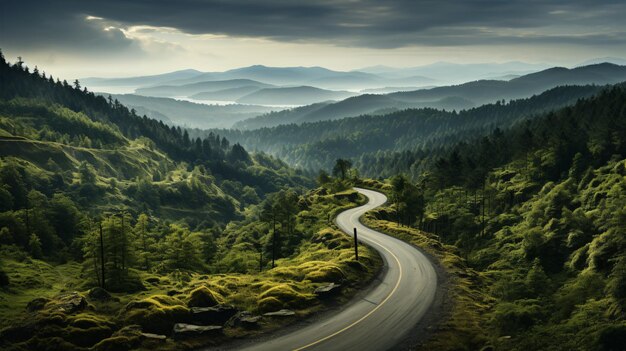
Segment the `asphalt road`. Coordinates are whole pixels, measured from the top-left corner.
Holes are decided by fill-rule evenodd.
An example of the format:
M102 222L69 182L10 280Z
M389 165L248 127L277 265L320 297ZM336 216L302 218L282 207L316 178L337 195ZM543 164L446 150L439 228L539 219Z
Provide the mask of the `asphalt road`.
M359 240L374 248L381 254L387 267L380 283L367 294L335 314L326 316L308 325L289 333L255 343L244 345L238 349L259 351L305 350L309 351L390 350L402 342L424 315L433 302L437 286L437 276L434 268L425 255L407 243L368 228L361 224L359 219L364 213L385 203L387 198L382 194L374 191L357 188L356 190L368 197L370 201L365 205L345 211L338 215L336 222L343 231L351 235L356 226Z

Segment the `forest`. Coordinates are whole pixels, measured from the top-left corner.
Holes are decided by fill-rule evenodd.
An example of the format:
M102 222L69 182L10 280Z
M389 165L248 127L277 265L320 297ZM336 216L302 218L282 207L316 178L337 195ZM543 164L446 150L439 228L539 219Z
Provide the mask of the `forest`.
M20 61L12 65L2 57L0 64L0 212L0 344L4 350L55 350L152 348L156 342L162 348L187 349L274 329L292 319L266 317L251 328L230 327L218 336L191 337L188 341L176 342L169 338L174 323L206 323L194 308L216 308L217 322L225 322L236 313L264 313L292 307L302 317L325 307L314 292L317 287L344 279L346 287L336 299L348 299L364 281L355 277L372 277L381 263L377 255L363 248L362 265L351 264L351 243L327 222L333 212L362 200L339 179L323 188L310 190L314 182L276 158L260 153L249 154L242 146L214 133L202 138L191 138L186 130L140 116L113 99L95 95L79 85L53 79L37 69L31 71ZM167 342L163 344L160 334L168 334Z
M588 86L566 86L554 88L543 93L526 99L503 101L457 112L429 108L404 110L380 115L368 115L357 117L299 124L285 124L274 127L249 130L214 130L210 132L222 134L231 140L238 142L249 149L263 151L275 155L295 167L315 172L320 169L330 169L337 158L352 158L362 175L372 177L388 177L398 173L397 165L374 170L376 162L372 165L370 159L408 151L424 154L432 154L433 150L446 147L475 136L487 134L496 127L507 128L517 123L540 115L545 112L576 103L578 99L590 96L600 91L602 86ZM192 135L205 136L207 131L193 130Z
M241 131L188 129L141 116L112 97L96 95L76 81L71 84L17 62L12 64L0 57L0 348L10 350L115 350L148 349L185 350L218 345L237 339L258 337L349 301L378 276L384 264L376 251L362 244L356 261L352 239L342 233L332 219L340 212L364 203L365 199L352 188L356 186L384 191L389 201L363 218L367 225L420 247L445 271L448 307L421 348L439 350L622 350L626 340L626 86L562 86L526 99L499 102L465 110L410 109L384 114ZM203 326L202 332L176 329L179 324ZM324 289L342 287L329 299Z
M496 349L531 350L620 350L626 340L626 272L625 268L626 192L626 86L617 85L568 107L538 117L505 130L496 129L489 135L455 145L425 166L426 170L413 180L408 177L409 168L404 168L404 174L392 176L387 192L392 200L387 207L370 214L368 224L412 242L422 243L427 232L465 260L464 264L474 272L471 294L464 293L474 304L460 304L468 311L481 311L473 316L477 325L466 326L465 337L448 331L451 339L439 338L430 346L436 349L480 348L487 345ZM369 185L383 190L380 184ZM420 155L412 155L418 162Z

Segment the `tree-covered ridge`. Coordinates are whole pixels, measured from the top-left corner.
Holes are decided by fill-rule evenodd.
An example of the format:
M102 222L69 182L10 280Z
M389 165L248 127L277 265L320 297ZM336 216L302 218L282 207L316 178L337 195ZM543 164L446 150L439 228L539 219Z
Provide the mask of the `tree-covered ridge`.
M142 211L162 219L183 220L192 228L209 228L222 226L230 220L241 216L241 210L251 204L258 203L265 194L289 185L306 184L304 178L298 176L279 161L261 154L249 155L238 143L231 147L225 139L212 136L206 138L212 157L206 161L196 163L176 162L157 148L152 140L144 137L133 140L124 137L115 127L103 122L92 121L83 114L74 112L64 107L33 100L16 99L0 103L0 178L2 186L2 226L12 233L8 243L19 243L23 248L28 249L27 241L33 232L39 236L45 255L63 256L64 248L72 246L73 240L84 234L84 220L103 212L126 208L136 216ZM62 196L69 207L80 206L81 211L54 210L48 206L58 196ZM56 221L60 222L83 223L76 227L60 229L48 224ZM31 211L40 214L41 223L34 225ZM64 236L68 239L61 241L56 238ZM54 214L65 216L57 219Z
M106 98L95 94L80 86L80 82L76 81L71 85L66 81L54 80L53 76L47 76L36 68L31 72L21 61L11 65L0 54L0 99L7 101L16 98L26 98L51 105L55 104L83 114L93 121L104 123L131 140L144 137L153 141L156 147L165 152L171 158L177 161L195 162L200 161L209 161L213 159L223 159L223 151L220 155L220 147L229 145L229 140L214 135L201 139L190 139L187 131L177 127L169 127L162 122L142 116L138 116L134 110L130 110L116 100Z
M506 128L519 121L575 103L580 98L591 96L603 88L596 86L568 86L555 88L530 98L490 104L458 112L450 112L432 109L409 109L379 116L365 116L310 123L285 125L248 131L230 130L219 130L218 132L247 147L271 153L296 166L312 170L329 169L337 158L352 158L356 161L360 157L370 158L383 153L407 150L426 149L430 150L470 138L476 135L485 134L497 127ZM359 167L366 175L373 176L381 175L364 168Z
M626 100L626 85L622 84L604 90L596 96L580 100L573 106L550 112L539 118L522 121L509 130L495 129L489 134L481 138L473 138L453 144L439 150L423 150L374 155L358 159L356 165L362 167L364 173L388 176L390 172L407 174L416 179L427 169L435 173L434 178L443 185L466 185L474 188L480 186L481 180L489 169L502 165L513 160L526 157L528 163L542 165L541 173L532 176L539 179L554 180L561 176L575 155L581 167L602 165L613 155L624 155L626 135L626 122L624 116ZM539 148L543 149L544 153L532 153Z
M179 349L221 342L227 337L196 339L182 345L171 340L174 323L208 323L198 319L192 308L220 306L229 311L243 310L258 314L290 307L303 316L323 307L314 290L331 282L345 285L338 298L345 299L358 288L362 277L372 277L380 265L377 255L364 248L361 263L354 264L351 243L328 220L338 210L355 205L360 198L341 181L329 181L327 188L303 195L303 188L312 182L276 158L260 153L249 154L243 147L211 132L201 138L190 138L187 131L166 126L128 111L124 106L63 83L51 82L38 72L31 73L19 63L3 67L2 82L5 96L0 99L0 308L0 347L19 350L64 349L70 350L136 348L146 340L142 332L168 335L167 348ZM253 334L281 323L263 321ZM21 88L22 95L8 91ZM144 348L151 348L150 338Z
M245 207L260 202L266 195L287 186L299 186L311 183L277 159L261 154L250 155L240 144L231 145L226 138L211 133L203 138L190 139L186 130L167 126L145 117L140 117L117 102L108 100L81 89L77 81L73 88L66 83L55 81L36 70L31 73L21 62L11 65L2 59L0 70L0 196L2 200L0 218L3 244L12 245L54 261L82 258L82 237L98 222L108 220L122 211L129 216L128 224L134 223L142 212L167 228L170 221L177 221L187 228L215 235L231 220L242 217Z
M414 235L420 235L416 229L436 234L444 244L453 245L469 266L479 272L484 285L481 291L493 297L492 307L484 311L480 329L486 336L477 344L478 330L469 334L463 343L476 347L491 346L497 349L532 350L621 350L626 339L626 271L624 267L626 244L626 86L620 85L606 90L596 96L504 131L497 130L489 136L465 143L446 151L412 182L400 176L391 179L393 207L381 210L375 216L385 228L413 228ZM457 349L460 344L450 343L448 349Z

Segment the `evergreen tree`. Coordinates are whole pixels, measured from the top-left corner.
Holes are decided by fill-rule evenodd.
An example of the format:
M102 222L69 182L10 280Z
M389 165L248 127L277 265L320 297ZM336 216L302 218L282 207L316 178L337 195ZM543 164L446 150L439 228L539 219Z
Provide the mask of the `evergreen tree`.
M32 257L37 259L42 258L43 254L41 241L40 240L38 236L34 233L32 233L29 239L28 243L29 251Z

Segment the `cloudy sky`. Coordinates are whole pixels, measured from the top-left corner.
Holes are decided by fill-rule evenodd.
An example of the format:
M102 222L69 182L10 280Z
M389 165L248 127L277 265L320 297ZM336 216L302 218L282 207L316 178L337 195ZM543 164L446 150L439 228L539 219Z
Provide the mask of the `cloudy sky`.
M276 0L251 1L241 0L1 0L0 5L0 47L11 62L21 55L29 66L36 65L53 74L69 78L91 76L118 76L148 74L187 68L214 71L255 64L278 66L322 66L334 69L346 70L379 64L402 67L445 61L462 63L520 61L561 65L572 65L596 57L626 57L626 0L359 0L310 0L306 1Z

